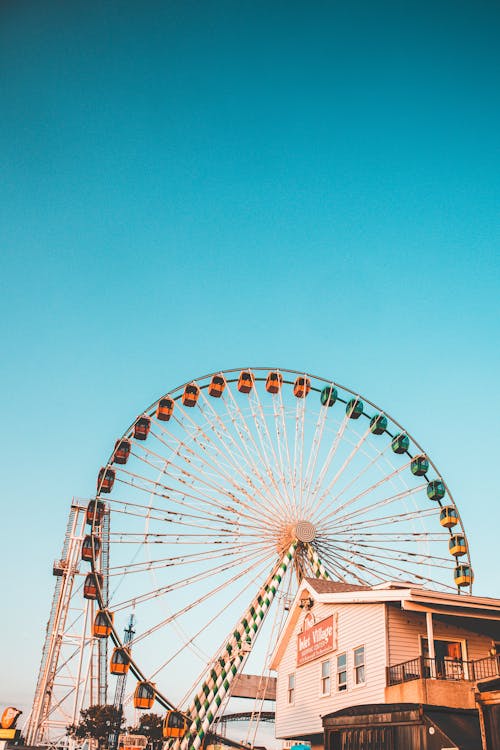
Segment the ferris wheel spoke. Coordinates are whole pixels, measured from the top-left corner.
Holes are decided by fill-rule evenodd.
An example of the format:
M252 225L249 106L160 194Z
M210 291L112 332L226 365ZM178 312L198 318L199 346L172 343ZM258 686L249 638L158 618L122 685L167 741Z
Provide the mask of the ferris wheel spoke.
M340 521L350 517L349 515L339 516L340 513L377 489L401 473L402 469L397 469L389 475L384 476L382 479L374 483L369 487L338 506L328 513L318 518L318 524L323 523L328 520L335 517ZM427 484L422 484L403 491L386 499L388 502L415 494L426 488ZM366 506L367 510L375 507L379 507L378 503ZM355 515L359 512L365 512L365 509L361 509L355 512L351 515Z
M405 580L401 574L407 575L413 580L417 580L420 582L435 584L435 579L413 570L409 570L400 564L396 565L392 565L387 559L378 558L372 555L368 555L360 550L356 550L356 555L359 565L359 558L360 558L371 564L373 567L377 566L377 570L382 571L387 570L391 576L395 570L396 573L395 580ZM387 580L386 575L382 575L382 580ZM453 589L450 585L448 588ZM396 559L394 562L398 562Z
M260 566L260 571L256 573L248 583L229 601L224 603L221 609L218 610L208 621L204 621L202 626L196 633L153 672L150 675L149 679L152 680L179 656L187 645L191 645L207 628L215 623L224 613L229 608L245 593L251 588L255 586L260 578L268 569L269 557L265 557L247 567L243 573L238 573L229 580L218 586L200 598L195 602L183 608L180 612L173 615L155 626L154 630L158 630L171 622L171 620L185 614L215 595L231 584L253 572ZM196 685L201 681L209 663L205 663L203 671L196 681ZM137 642L146 636L135 638L132 644Z
M186 415L189 422L193 425L196 430L195 437L191 436L193 440L199 444L202 450L206 451L212 449L216 454L218 463L228 470L228 477L230 480L234 473L243 479L243 486L236 485L240 491L244 489L245 484L249 485L251 492L245 491L252 499L255 494L259 495L259 492L248 475L243 472L240 466L233 456L221 450L219 446L213 441L205 430L203 430L201 425L197 425L189 415ZM203 438L204 442L199 442L199 435Z
M355 529L362 529L366 527L373 527L395 523L396 524L402 524L419 518L421 519L436 515L436 508L429 508L425 510L419 510L403 511L384 516L379 516L375 519L370 518L357 520L354 526L350 525L344 526L332 520L325 528L331 530L335 529L335 533L341 533Z
M389 441L382 450L377 450L375 456L372 457L358 473L354 475L352 479L334 496L334 501L336 501L351 487L368 471L375 466L380 459L391 449L391 444ZM406 463L399 469L402 470L408 468L411 462L411 461ZM337 480L344 471L346 467L344 467L337 478ZM357 449L352 455L352 458L357 453ZM329 492L332 488L330 487L326 489Z
M367 571L364 565L355 562L341 555L338 550L328 549L321 550L321 558L327 563L330 574L341 579L342 582L348 583L354 579L360 585L367 586L369 579L366 575ZM343 576L339 573L339 569L343 572Z
M306 498L312 484L312 483L318 459L322 439L327 419L328 409L329 408L325 407L320 410L316 424L308 459L303 486L303 494Z
M173 503L196 511L199 513L203 512L208 521L206 508L201 508L197 505L188 504L185 500L181 500L179 496L186 497L198 501L202 506L205 501L197 495L193 495L185 490L179 491L158 481L144 477L138 474L127 471L121 473L131 478L127 480L122 477L116 479L117 481L137 490L156 497L163 498ZM238 513L237 509L229 504L225 504L224 506L220 506L220 510L228 511L236 517L233 519L212 513L212 520L224 518L226 523L236 523L240 526L245 525L240 521L241 517L246 518L250 520L263 522L262 516L249 515L242 512ZM276 521L272 517L266 518L268 525L275 525ZM234 501L234 496L231 492L227 497L230 501ZM158 487L167 491L168 492L158 492ZM180 511L169 511L174 515ZM169 513L168 508L162 512ZM145 483L140 485L136 480ZM142 506L148 509L149 516L149 506Z
M451 563L450 559L428 553L419 553L411 552L410 550L384 546L384 547L371 543L367 543L357 540L351 544L347 540L337 543L338 547L345 550L350 549L354 546L359 549L371 554L374 558L405 562L414 562L417 564L424 564L428 565L432 562L433 566L449 569ZM383 552L385 555L379 555L378 552ZM444 562L446 565L440 565Z
M281 387L277 394L272 397L273 407L274 426L276 435L276 441L280 465L283 471L284 490L288 497L289 503L292 508L297 508L297 499L295 491L294 474L292 467L285 413L285 409L283 401L283 392Z
M367 439L371 433L369 427L368 427L364 433L358 440L350 453L344 461L333 477L324 488L322 488L321 494L316 502L315 509L319 511L326 498L328 498L334 486L358 453L363 450L363 447ZM346 424L350 421L347 412L343 420ZM329 500L330 504L333 501Z
M338 428L327 455L318 476L313 489L310 495L310 500L308 506L308 512L314 515L317 511L326 492L319 495L323 483L338 449L349 422L349 417L346 412Z
M268 484L264 482L261 472L258 470L254 460L251 456L245 441L241 441L241 434L235 426L234 416L228 410L228 403L224 394L221 400L225 407L228 414L235 433L234 435L230 433L225 422L217 413L212 405L203 393L201 398L218 426L221 432L216 434L230 456L233 457L233 451L235 451L238 457L236 460L239 465L248 469L249 475L244 475L255 477L262 486L266 495L269 490ZM230 394L230 387L227 383L226 392ZM252 481L251 487L255 492L256 488ZM241 410L238 417L242 418ZM233 396L232 403L236 403ZM201 413L205 413L204 408ZM212 430L214 424L212 420Z
M306 410L306 397L297 400L295 412L295 431L293 457L293 476L295 492L298 497L297 501L298 513L298 517L302 518L305 512L304 503L304 493L303 489L304 479L303 472L305 432Z
M216 531L220 529L222 522L225 526L236 527L241 531L245 529L262 530L264 526L260 523L252 524L242 522L240 518L225 517L221 514L217 517L212 514L205 517L205 523L196 523L188 519L204 520L204 516L199 513L198 515L186 513L181 510L165 509L149 506L143 506L139 504L133 505L143 512L132 511L130 508L132 504L124 500L112 500L115 506L124 506L114 508L115 512L126 517L133 516L151 521L160 521L172 523L178 526L189 528L204 528ZM143 487L143 491L160 498L171 500L173 504L184 506L185 504L174 496L147 490ZM196 508L186 503L186 507L196 510Z
M275 482L274 490L268 483L266 479L273 481L269 473L261 470L255 462L255 457L261 463L262 467L268 467L268 459L262 451L262 442L260 448L257 444L253 435L228 383L227 394L229 397L230 402L224 398L223 399L227 412L231 419L235 429L240 439L242 447L248 455L248 459L252 466L254 475L257 477L264 491L266 497L277 495Z
M228 579L218 584L175 612L171 613L164 619L146 631L136 636L131 642L132 646L146 639L153 633L179 619L200 605L205 603L225 589L239 580L244 580L251 574L251 580L237 593L232 601L224 603L223 607L217 612L209 622L203 621L203 626L199 632L203 632L206 627L220 616L228 606L241 597L244 592L250 588L263 573L269 569L269 563L276 555L268 552L263 552L252 558L251 562ZM175 652L162 667L163 668L177 656L179 652ZM198 636L194 635L193 640ZM158 674L155 672L152 677Z
M248 490L241 485L233 481L231 484L242 494L237 498L232 491L230 492L228 487L223 487L217 484L202 481L201 483L205 489L210 489L217 493L216 498L209 495L198 486L199 482L197 482L196 488L199 494L195 495L186 491L183 489L182 494L195 499L199 502L220 509L220 495L224 496L234 505L225 505L224 509L240 516L244 515L249 518L268 516L269 522L273 523L274 519L268 512L268 506L261 502L253 495L248 494ZM146 480L142 477L143 480L152 483L173 492L177 489L164 484L156 480ZM177 482L191 488L193 484L187 483L184 478L169 474ZM194 475L182 469L182 473L193 478ZM241 495L248 496L248 501L242 501ZM144 463L148 463L147 458L139 457ZM215 501L218 496L219 504Z
M261 492L251 493L239 483L235 481L234 477L230 472L224 471L218 465L208 462L204 456L198 454L184 441L177 439L178 447L174 453L186 463L190 468L189 474L197 483L201 481L222 495L228 494L227 485L233 486L239 492L254 503L244 503L241 499L233 498L234 502L248 511L253 505L265 514L268 505L266 495ZM169 444L155 433L158 440L167 446ZM215 482L214 477L219 477L226 485ZM159 425L162 433L167 434L171 433ZM169 466L172 462L165 462L164 471ZM182 420L176 420L178 424L183 425ZM261 476L261 484L265 485ZM181 449L187 452L183 453Z
M242 471L247 483L251 486L252 492L260 495L260 490L255 485L251 476L253 476L252 465L248 460L247 456L237 443L234 438L229 432L223 420L217 414L205 395L202 392L202 400L212 416L214 421L211 421L212 429L217 436L231 460L231 463L239 466ZM250 473L244 473L242 468L247 466ZM236 451L238 457L233 457L232 449ZM216 430L215 423L218 427L219 431ZM260 474L258 474L258 479L261 480ZM203 409L200 410L204 413ZM226 443L229 442L230 446Z
M204 551L171 557L162 558L121 565L108 568L108 575L112 577L118 575L140 573L147 571L194 564L198 565L199 563L230 556L233 557L236 552L241 552L242 545L233 545L223 548L219 548L209 551ZM254 555L263 550L269 550L270 545L259 544L257 541L246 546L252 546Z
M286 481L284 476L283 469L277 457L276 452L269 429L257 388L255 386L249 394L249 403L254 421L258 438L264 455L266 459L266 472L270 479L274 487L276 494L274 500L278 505L285 518L290 522L293 518L293 510L286 489Z
M245 563L255 556L252 550L249 554L243 555L236 561L226 562L215 567L168 584L127 600L113 605L113 611L118 611L132 607L154 598L157 598L180 588L184 588L191 585L233 569L238 565Z

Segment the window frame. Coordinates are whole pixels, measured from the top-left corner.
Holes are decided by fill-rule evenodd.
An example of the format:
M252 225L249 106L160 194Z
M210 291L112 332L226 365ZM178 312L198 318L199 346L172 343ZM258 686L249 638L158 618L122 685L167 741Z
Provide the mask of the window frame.
M296 673L288 673L287 684L287 705L294 705L295 701L296 679Z
M331 660L330 659L320 662L320 696L322 697L331 695L331 685L332 669ZM324 665L328 665L328 674L324 675L323 671ZM325 691L325 682L328 686Z
M359 687L366 684L366 649L365 644L360 645L360 646L353 648L353 681L354 687ZM356 652L360 652L362 650L363 660L361 664L356 664ZM358 670L362 670L363 679L358 681Z
M336 692L346 692L348 689L348 655L347 651L337 654L336 661ZM342 669L339 669L339 660L341 657L345 657L345 663ZM341 683L339 679L341 674L345 674L345 681Z

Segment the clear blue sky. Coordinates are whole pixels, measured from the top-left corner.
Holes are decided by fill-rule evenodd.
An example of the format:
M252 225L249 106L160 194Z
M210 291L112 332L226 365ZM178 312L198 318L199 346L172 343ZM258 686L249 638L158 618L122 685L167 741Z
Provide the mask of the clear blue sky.
M500 95L499 9L494 2L383 3L296 2L23 2L2 4L0 30L0 204L2 359L0 374L3 427L0 482L5 536L0 552L2 603L2 672L0 704L30 705L53 587L51 564L60 552L71 495L88 496L94 491L96 471L109 454L114 440L146 405L174 386L204 372L243 365L273 365L308 370L361 391L405 425L432 456L452 489L469 535L478 593L500 597L497 575L498 466Z

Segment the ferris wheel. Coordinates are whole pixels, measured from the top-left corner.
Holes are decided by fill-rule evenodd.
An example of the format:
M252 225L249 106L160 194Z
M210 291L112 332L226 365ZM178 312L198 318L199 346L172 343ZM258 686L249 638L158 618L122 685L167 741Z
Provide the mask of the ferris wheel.
M87 508L88 533L83 542L82 557L90 562L83 595L97 602L94 635L113 639L112 673L132 672L138 680L134 704L149 710L155 701L171 712L170 742L184 749L198 747L224 704L243 666L260 674L266 664L300 580L306 576L371 586L393 580L444 591L471 591L473 577L467 541L456 504L437 467L412 436L398 422L361 395L337 383L302 372L264 368L248 368L211 373L174 388L140 414L117 441L107 463L99 471L96 496ZM121 642L121 625L133 611L137 620L136 635L129 644ZM103 566L101 531L104 514L108 514L109 561Z

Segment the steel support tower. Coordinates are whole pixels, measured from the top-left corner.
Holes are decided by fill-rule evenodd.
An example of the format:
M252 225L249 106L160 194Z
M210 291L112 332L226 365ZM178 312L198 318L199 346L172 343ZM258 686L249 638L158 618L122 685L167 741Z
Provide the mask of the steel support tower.
M69 724L78 723L81 710L97 703L105 704L107 700L107 639L93 638L92 629L96 603L83 597L83 582L90 568L81 558L82 540L91 529L86 524L86 502L72 499L61 556L53 565L55 585L32 708L25 729L26 744L57 748L69 746L70 740L66 734L66 728ZM102 552L100 562L103 575L103 591L106 602L108 593L109 539L110 516L107 507L99 531Z

